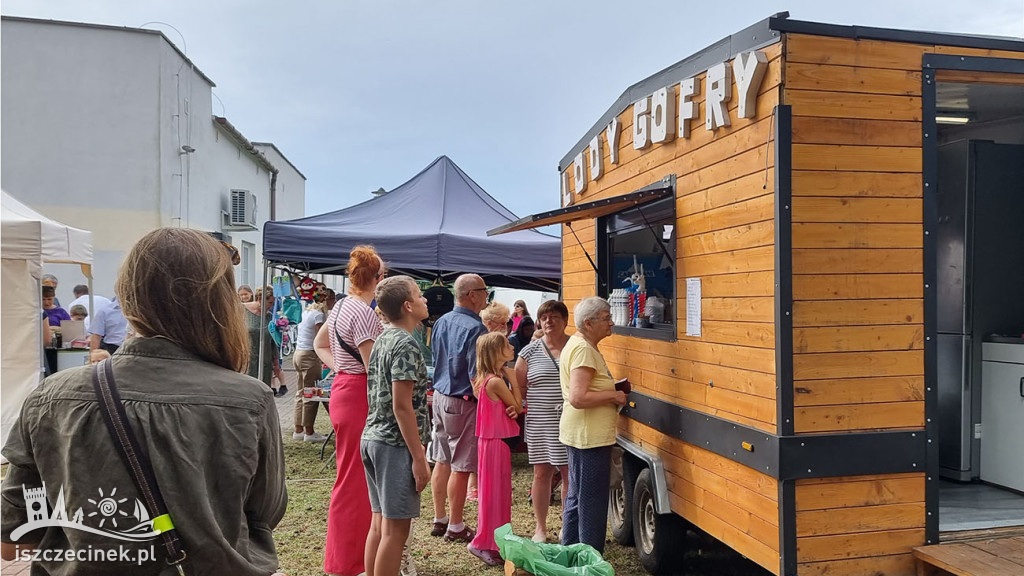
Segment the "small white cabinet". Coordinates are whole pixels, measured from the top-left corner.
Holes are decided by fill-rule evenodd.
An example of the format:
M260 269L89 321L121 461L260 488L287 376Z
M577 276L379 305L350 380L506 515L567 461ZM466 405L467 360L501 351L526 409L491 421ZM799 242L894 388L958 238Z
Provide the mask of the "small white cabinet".
M981 480L998 485L1024 492L1024 344L1018 344L983 342L982 398Z

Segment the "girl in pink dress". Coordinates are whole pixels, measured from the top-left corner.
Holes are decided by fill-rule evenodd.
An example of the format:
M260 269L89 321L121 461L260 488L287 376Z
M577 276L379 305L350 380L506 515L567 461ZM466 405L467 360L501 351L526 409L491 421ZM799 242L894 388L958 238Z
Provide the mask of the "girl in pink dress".
M469 551L490 566L503 564L494 537L494 530L511 521L511 501L512 497L510 449L502 438L519 436L519 427L516 421L522 409L522 400L514 371L504 365L514 358L514 349L502 333L487 333L477 340L477 359L474 392L478 400L476 427L478 442L478 464L479 506L477 535L467 547Z

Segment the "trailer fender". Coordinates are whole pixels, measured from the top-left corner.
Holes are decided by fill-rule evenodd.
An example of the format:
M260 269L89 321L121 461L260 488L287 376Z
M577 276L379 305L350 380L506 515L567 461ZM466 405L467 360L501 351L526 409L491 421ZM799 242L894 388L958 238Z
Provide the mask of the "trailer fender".
M637 444L617 434L617 444L625 451L643 462L650 471L650 477L652 481L655 494L654 504L657 514L667 514L672 513L668 492L668 486L664 466L660 458L645 451Z

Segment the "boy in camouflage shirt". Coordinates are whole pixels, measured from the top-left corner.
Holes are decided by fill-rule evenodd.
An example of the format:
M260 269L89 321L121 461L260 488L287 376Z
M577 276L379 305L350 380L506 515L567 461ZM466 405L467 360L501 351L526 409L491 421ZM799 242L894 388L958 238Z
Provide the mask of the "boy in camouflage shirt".
M365 573L371 576L398 576L403 548L409 533L412 518L419 516L420 494L430 477L424 446L429 436L426 400L427 374L421 351L411 332L428 316L427 303L415 282L408 275L385 278L377 286L375 296L378 307L391 325L375 341L370 355L367 375L369 412L360 445L373 517L366 544Z

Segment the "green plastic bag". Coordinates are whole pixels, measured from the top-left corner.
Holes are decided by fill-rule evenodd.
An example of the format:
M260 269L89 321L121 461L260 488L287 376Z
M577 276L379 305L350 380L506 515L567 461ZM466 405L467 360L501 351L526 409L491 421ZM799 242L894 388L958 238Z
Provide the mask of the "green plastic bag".
M531 540L513 534L511 524L505 524L495 530L495 539L502 557L536 576L614 576L615 570L592 546L585 544L575 544L567 546L547 543L536 543Z

